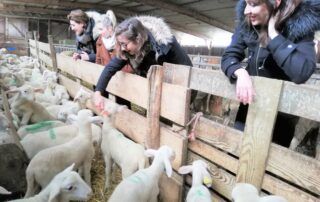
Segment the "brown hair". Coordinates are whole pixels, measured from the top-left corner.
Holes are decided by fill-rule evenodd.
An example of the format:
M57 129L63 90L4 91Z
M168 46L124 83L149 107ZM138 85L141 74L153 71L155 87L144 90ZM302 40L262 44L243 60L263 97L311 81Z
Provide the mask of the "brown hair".
M285 23L288 19L293 14L295 10L299 5L302 1L303 0L281 0L280 5L276 7L276 3L275 0L257 0L258 3L265 3L267 6L268 10L270 14L269 18L272 16L276 16L275 25L275 29L279 32L281 32ZM267 45L269 39L268 36L268 25L263 25L260 30L259 35L259 40L262 45L265 46ZM250 25L250 21L247 16L246 18L246 22Z
M69 21L72 20L76 22L77 23L82 23L87 24L89 20L89 18L86 13L79 9L75 9L77 10L72 10L68 16L67 17L67 18Z

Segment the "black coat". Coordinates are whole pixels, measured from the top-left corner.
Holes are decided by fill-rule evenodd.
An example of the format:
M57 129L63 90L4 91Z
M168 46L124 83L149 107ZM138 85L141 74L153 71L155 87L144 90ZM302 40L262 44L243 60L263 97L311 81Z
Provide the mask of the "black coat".
M148 41L145 43L149 43L151 47L151 51L145 56L139 66L137 67L136 72L139 75L146 77L148 71L151 65L157 65L155 64L161 65L165 62L176 64L180 64L185 65L192 66L192 62L186 53L182 48L175 38L173 37L171 42L166 45L157 43L150 32L148 36ZM103 92L106 88L112 76L118 71L122 69L128 62L127 60L120 59L114 56L110 61L105 67L101 74L95 90L98 91Z
M93 35L92 31L95 24L94 20L91 18L90 17L86 28L84 32L81 36L76 36L76 42L77 52L79 53L83 51L87 53L89 57L89 61L95 63L96 57L96 40L93 39Z
M313 39L314 39L314 32L320 29L320 0L308 0L301 3L291 17L286 22L283 29L279 35L269 42L266 48L260 47L257 34L252 27L248 27L244 21L245 16L243 14L246 4L244 0L240 0L237 6L237 11L239 24L237 27L235 32L232 37L232 41L223 55L221 65L223 72L229 77L231 81L235 80L234 72L241 67L241 62L245 57L245 50L248 49L248 64L245 68L251 76L260 76L285 80L292 81L296 83L302 83L309 79L316 67L316 58Z

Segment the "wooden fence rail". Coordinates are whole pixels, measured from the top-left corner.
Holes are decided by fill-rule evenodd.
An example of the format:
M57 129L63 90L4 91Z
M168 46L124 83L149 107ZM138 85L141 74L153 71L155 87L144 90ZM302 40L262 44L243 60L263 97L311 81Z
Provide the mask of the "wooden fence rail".
M271 142L272 132L277 112L279 111L318 121L320 121L320 90L312 86L306 85L296 85L290 82L258 77L253 77L253 81L257 94L254 103L250 105L244 132L239 131L205 118L201 117L196 129L197 140L187 143L185 129L182 133L173 132L173 128L160 123L160 145L167 144L176 150L176 159L173 164L175 171L182 165L197 159L204 159L209 165L210 172L213 178L212 194L213 198L222 201L231 200L231 190L236 182L246 182L254 184L257 188L270 193L283 196L290 201L319 201L320 191L320 162L310 157L300 154ZM160 116L167 118L179 126L185 126L191 116L189 107L191 90L197 90L230 99L236 100L235 88L221 72L164 63L163 68L163 79L160 102ZM107 90L113 94L124 98L146 109L150 108L148 104L149 98L148 79L119 71L110 81ZM75 61L70 57L58 54L56 58L58 70L66 72L90 84L95 85L102 71L102 66L82 61ZM116 127L129 137L135 141L144 144L148 129L148 119L130 110L125 110L116 117ZM163 179L161 187L164 201L182 201L182 194L183 178L175 172L173 179ZM60 83L66 86L71 95L75 95L80 86L75 82L65 77L60 74ZM31 47L36 47L33 41L30 41L31 53L37 52ZM186 177L186 183L190 185L190 178ZM90 103L86 103L89 108L94 109ZM39 47L46 47L39 43Z

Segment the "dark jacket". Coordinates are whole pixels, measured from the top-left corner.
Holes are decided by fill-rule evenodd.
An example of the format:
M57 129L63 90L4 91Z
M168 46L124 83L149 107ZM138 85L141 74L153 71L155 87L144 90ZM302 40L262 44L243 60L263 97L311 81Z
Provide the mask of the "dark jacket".
M314 44L313 40L315 31L320 29L320 0L307 0L302 2L296 9L292 16L288 19L279 35L269 42L266 48L261 47L259 46L258 35L253 28L248 26L245 22L244 10L246 5L245 0L240 0L237 5L237 17L239 23L234 34L233 34L231 43L227 48L222 57L221 66L225 74L229 77L231 81L235 81L234 72L241 67L240 63L245 57L245 50L248 49L247 58L248 56L248 64L245 68L251 76L260 76L285 80L292 81L296 83L303 83L309 78L314 71L316 66Z
M174 36L170 34L169 36L159 37L159 33L157 40L155 37L155 32L159 29L165 29L167 25L162 26L158 26L154 23L154 27L148 27L148 24L144 24L143 19L139 19L149 31L147 44L150 49L150 51L145 55L143 59L136 68L134 68L136 74L146 77L148 71L151 65L157 64L161 65L165 62L176 64L181 64L185 65L192 66L191 60L179 44ZM102 73L96 86L96 91L103 92L106 88L111 78L117 71L121 70L124 65L131 61L129 60L123 60L116 57L113 57L109 63L105 67ZM153 17L146 17L149 18L155 18ZM131 64L133 68L135 66ZM157 31L161 32L161 30ZM164 31L162 30L162 34Z
M81 36L76 36L76 43L77 51L80 52L84 51L85 52L89 55L89 61L94 63L96 59L96 42L93 38L93 34L92 31L95 24L94 20L91 18L89 18L89 21L86 28L84 32Z

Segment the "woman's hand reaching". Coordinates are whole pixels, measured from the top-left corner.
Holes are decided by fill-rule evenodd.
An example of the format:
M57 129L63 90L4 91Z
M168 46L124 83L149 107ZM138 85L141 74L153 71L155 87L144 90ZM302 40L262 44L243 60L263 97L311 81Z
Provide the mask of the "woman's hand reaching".
M251 104L253 100L255 95L255 91L252 84L251 78L246 70L242 68L241 68L237 70L233 73L237 76L236 90L236 94L239 101L244 104Z

